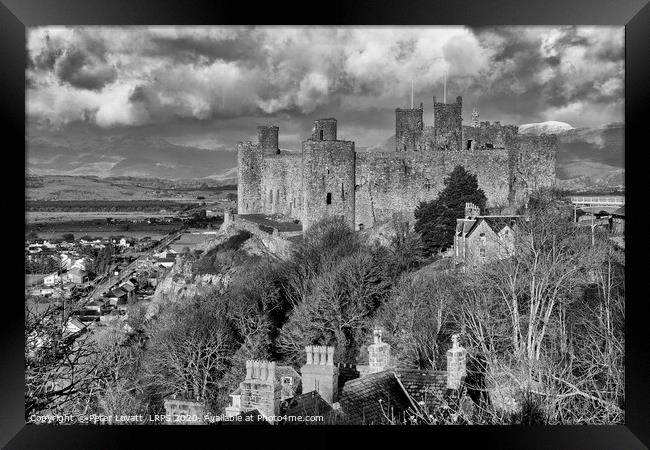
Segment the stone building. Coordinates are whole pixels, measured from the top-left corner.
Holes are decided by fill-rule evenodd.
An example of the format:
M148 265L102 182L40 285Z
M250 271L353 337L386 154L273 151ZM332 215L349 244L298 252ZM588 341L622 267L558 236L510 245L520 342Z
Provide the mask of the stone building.
M466 203L465 210L465 217L457 220L457 224L454 239L454 247L453 252L454 266L462 270L474 268L490 261L506 258L514 254L514 237L517 219L521 216L511 215L480 215L480 208L471 203Z
M447 352L447 370L425 370L394 367L390 359L390 345L382 341L380 330L374 330L374 344L369 346L369 366L359 366L333 362L334 347L310 346L305 347L306 363L301 369L302 384L295 394L278 401L278 388L263 380L259 382L249 382L248 368L253 362L247 362L247 378L233 395L233 404L225 409L228 415L244 414L251 411L258 411L266 417L271 417L271 410L284 419L274 423L285 423L288 416L323 415L325 423L368 424L383 424L392 419L403 421L413 416L413 412L421 408L434 409L460 399L466 399L464 385L466 374L466 350L461 346L457 335L452 336L452 346ZM244 402L241 398L244 385L257 386L257 397L266 400ZM269 367L274 363L265 362Z
M270 125L258 127L258 142L245 141L238 144L238 215L277 214L301 221L304 230L316 221L326 216L341 215L354 230L368 228L392 218L397 213L411 219L419 202L433 200L444 186L444 178L459 164L477 176L479 187L485 192L490 208L521 205L534 189L555 185L555 164L558 141L555 135L519 135L517 126L478 121L478 111L473 114L472 124L468 126L462 124L462 98L458 97L454 103L440 103L433 96L433 125L425 125L423 103L417 108L396 108L395 150L382 152L355 151L355 142L337 139L337 119L331 118L316 120L310 137L302 143L302 152L294 152L278 149L278 127Z
M226 416L231 417L241 413L255 410L273 424L273 417L278 415L281 402L296 395L301 383L301 377L291 366L276 366L275 362L271 362L264 360L247 360L246 365L246 374L238 389L231 394L232 404L225 409Z

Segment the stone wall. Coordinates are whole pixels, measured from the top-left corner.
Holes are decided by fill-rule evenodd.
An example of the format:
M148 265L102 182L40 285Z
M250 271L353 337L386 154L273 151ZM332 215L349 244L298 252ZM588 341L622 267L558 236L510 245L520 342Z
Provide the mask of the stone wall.
M238 144L239 179L238 186L238 214L278 214L301 220L304 228L326 216L339 215L358 230L361 223L365 227L389 220L397 212L411 219L419 202L433 200L443 187L444 178L458 165L475 174L488 199L488 206L499 207L522 204L533 190L554 185L556 154L559 146L557 136L518 136L516 126L482 122L477 126L462 126L462 98L458 96L455 103L438 103L433 97L435 126L423 126L423 108L396 109L396 152L354 152L354 141L337 141L336 120L332 118L315 121L311 139L303 142L302 154L277 150L277 126L258 127L259 143L243 142Z
M355 228L359 230L359 224L369 227L392 218L395 213L400 213L409 218L414 218L414 211L420 201L429 201L435 199L444 186L444 180L457 165L461 165L467 170L477 175L479 186L485 191L489 204L494 205L507 203L509 188L508 152L502 149L454 152L407 152L365 153L360 152L356 154L356 178L355 201L356 205Z
M513 181L514 201L517 205L525 202L531 192L542 187L554 186L556 178L556 157L559 146L557 135L543 135L539 136L523 135L516 135L516 148L513 154Z
M282 214L289 217L300 218L302 209L302 156L298 153L283 153L264 157L261 173L261 207L258 213L269 214Z
M302 215L303 229L326 216L342 215L350 227L354 226L355 204L355 160L354 141L324 141L308 140L303 143L303 165L302 176L303 204Z

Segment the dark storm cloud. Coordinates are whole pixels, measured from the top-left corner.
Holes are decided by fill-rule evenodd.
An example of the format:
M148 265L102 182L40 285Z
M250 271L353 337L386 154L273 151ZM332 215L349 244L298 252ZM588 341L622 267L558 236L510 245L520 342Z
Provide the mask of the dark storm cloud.
M76 48L71 48L58 58L55 65L55 73L60 80L73 86L81 89L96 90L100 90L106 85L114 81L117 77L117 70L113 67L107 65L105 61L91 59L89 52Z
M478 104L482 119L516 123L558 119L576 125L622 121L623 29L572 27L507 27L470 29L457 27L369 27L347 28L321 27L113 27L33 29L29 35L29 59L27 71L28 113L32 119L55 126L81 121L102 129L137 127L160 133L173 129L179 136L194 133L207 137L211 130L220 136L220 144L231 145L237 134L268 120L280 122L289 141L309 133L313 119L319 116L337 116L340 129L361 141L384 140L385 134L394 132L394 108L408 106L413 79L415 103L425 102L425 122L431 123L431 96L442 97L443 72L448 74L447 89L448 99L463 95L465 119L469 118L472 106Z
M244 64L254 64L261 56L260 43L254 36L250 29L244 29L224 38L205 36L186 36L176 37L154 36L145 48L143 53L150 56L158 56L172 59L176 61L185 63L197 61L198 58L205 57L208 63L216 60L231 61L239 61Z

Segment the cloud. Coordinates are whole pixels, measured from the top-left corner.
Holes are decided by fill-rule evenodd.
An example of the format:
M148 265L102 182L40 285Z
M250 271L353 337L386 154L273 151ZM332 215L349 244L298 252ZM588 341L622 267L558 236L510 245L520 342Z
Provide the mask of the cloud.
M206 123L225 134L233 123L241 124L241 119L264 121L271 118L291 126L290 135L308 131L311 120L321 113L347 119L347 126L369 141L390 119L395 108L408 105L413 81L415 102L431 107L431 96L442 97L442 79L447 71L447 96L463 95L465 105L479 104L482 119L519 123L558 119L579 127L590 121L622 121L623 75L623 27L502 27L486 28L438 27L48 27L28 30L27 107L29 120L53 127L79 122L101 129L149 126L162 130L175 124ZM466 107L464 112L467 117L472 109Z

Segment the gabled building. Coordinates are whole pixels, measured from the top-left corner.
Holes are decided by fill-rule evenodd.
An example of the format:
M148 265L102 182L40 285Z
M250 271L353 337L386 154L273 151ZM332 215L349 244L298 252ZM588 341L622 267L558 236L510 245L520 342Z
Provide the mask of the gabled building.
M453 344L447 353L447 370L441 371L404 369L393 366L390 357L390 344L382 342L380 330L374 331L374 342L369 348L369 365L357 367L349 364L334 364L334 347L322 346L309 346L305 347L306 363L301 369L301 389L292 395L281 395L275 363L266 361L247 361L246 379L232 395L233 402L225 411L229 417L256 409L265 417L282 416L278 423L301 423L294 416L304 417L318 415L323 417L322 423L371 424L412 421L416 411L439 408L447 398L462 398L466 368L466 350L460 346L458 336L453 337Z
M475 268L487 262L509 257L514 254L514 237L517 220L522 216L512 215L480 215L480 208L472 203L466 203L465 212L465 217L457 220L454 238L454 248L453 252L454 266L462 270Z

